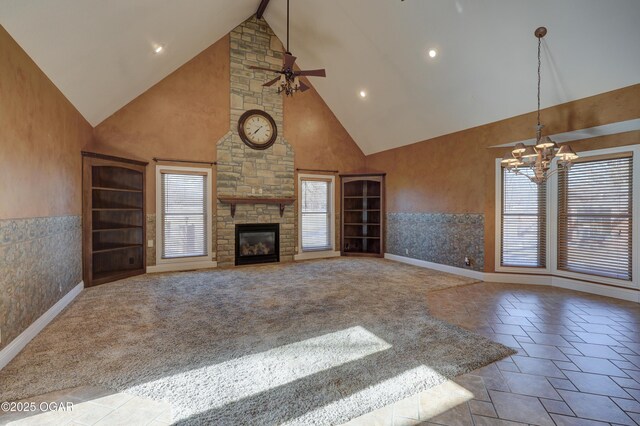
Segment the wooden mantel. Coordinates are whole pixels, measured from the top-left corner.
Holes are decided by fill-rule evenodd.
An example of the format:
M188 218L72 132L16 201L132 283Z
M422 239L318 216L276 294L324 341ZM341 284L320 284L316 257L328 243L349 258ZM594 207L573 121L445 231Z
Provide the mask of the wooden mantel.
M230 204L232 219L235 215L236 205L241 204L275 204L279 205L280 211L280 216L282 217L284 213L285 206L295 203L295 198L276 198L254 197L218 197L219 201L224 204Z

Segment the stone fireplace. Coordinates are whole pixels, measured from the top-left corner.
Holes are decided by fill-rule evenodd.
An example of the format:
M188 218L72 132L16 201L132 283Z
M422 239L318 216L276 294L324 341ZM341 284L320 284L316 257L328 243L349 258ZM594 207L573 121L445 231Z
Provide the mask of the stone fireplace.
M236 252L235 257L235 265L240 265L275 262L279 262L279 224L237 224L235 235Z
M265 72L248 69L250 65L275 68L282 66L282 45L266 22L252 17L230 32L230 106L230 132L217 143L216 185L217 189L216 224L216 247L218 266L230 266L240 264L246 260L241 255L239 264L236 257L242 246L238 240L237 227L244 224L278 225L279 240L276 249L276 256L268 261L292 261L295 250L295 204L288 205L281 211L280 205L260 202L260 198L293 198L295 178L293 148L283 139L283 97L272 88L261 85L273 77ZM276 123L278 137L272 146L264 150L256 150L244 144L237 131L238 120L243 113L251 109L260 109L270 114ZM255 203L237 204L232 215L230 204L221 202L225 197L246 198L255 198Z

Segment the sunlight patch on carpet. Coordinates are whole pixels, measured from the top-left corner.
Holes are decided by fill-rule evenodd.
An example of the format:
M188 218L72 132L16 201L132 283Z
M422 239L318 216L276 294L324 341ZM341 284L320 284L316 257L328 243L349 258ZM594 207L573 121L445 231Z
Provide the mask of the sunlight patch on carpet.
M372 401L388 398L389 393L399 389L405 389L413 384L428 382L446 382L447 378L428 366L422 365L372 385L345 398L333 402L325 406L321 407L298 418L291 420L284 424L298 425L303 424L310 418L318 417L323 418L330 417L330 413L341 412L341 416L348 418L354 418L360 415L359 407ZM473 393L450 380L447 384L447 392L438 394L436 403L430 411L430 417L434 417L456 406L474 398ZM346 408L355 408L354 412L344 412ZM344 403L348 398L349 404Z
M192 403L191 414L202 412L250 397L318 373L322 371L334 368L391 348L390 344L360 326L350 328L279 347L263 352L245 356L214 365L207 366L177 374L129 388L134 393L160 388L165 390L170 400L172 395ZM215 389L214 395L205 390Z

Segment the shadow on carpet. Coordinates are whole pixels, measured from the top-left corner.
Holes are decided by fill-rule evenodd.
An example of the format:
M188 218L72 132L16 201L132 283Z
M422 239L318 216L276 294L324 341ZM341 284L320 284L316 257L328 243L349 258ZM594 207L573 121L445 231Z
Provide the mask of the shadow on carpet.
M0 401L15 400L61 389L85 385L94 385L170 402L177 424L274 424L340 424L514 353L512 349L430 316L425 295L431 291L476 282L466 278L380 259L341 259L229 269L146 275L87 289L0 373Z

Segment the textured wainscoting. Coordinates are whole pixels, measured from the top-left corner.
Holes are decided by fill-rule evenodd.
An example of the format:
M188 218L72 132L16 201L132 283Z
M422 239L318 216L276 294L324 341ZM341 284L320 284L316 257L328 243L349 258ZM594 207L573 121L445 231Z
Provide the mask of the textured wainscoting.
M146 249L146 266L156 266L156 248L158 242L156 236L156 214L146 214L146 239L145 243ZM153 247L148 247L147 241L153 240Z
M464 267L464 259L466 255L472 260L471 269L482 271L484 267L484 214L451 214L429 213L387 213L386 252L397 255L458 267Z
M62 216L56 217L0 220L0 330L2 336L1 349L14 339L82 280L81 227L81 216Z

